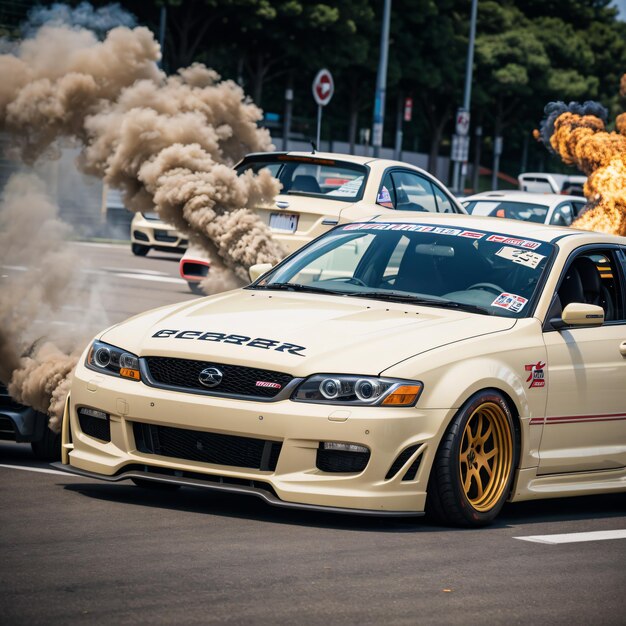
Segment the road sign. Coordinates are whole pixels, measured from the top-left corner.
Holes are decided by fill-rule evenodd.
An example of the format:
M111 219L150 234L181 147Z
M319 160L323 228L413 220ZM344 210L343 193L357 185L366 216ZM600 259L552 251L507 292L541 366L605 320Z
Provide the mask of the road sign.
M456 134L461 136L465 136L468 134L470 125L470 115L469 111L461 108L457 110L456 119Z
M413 99L411 97L407 97L404 101L404 114L403 118L405 122L410 122L412 118Z
M470 140L468 136L453 135L452 139L451 154L451 160L458 162L466 162L468 159Z
M320 106L326 106L330 101L334 92L334 84L332 76L329 70L325 69L321 69L316 75L312 85L313 96L316 102Z

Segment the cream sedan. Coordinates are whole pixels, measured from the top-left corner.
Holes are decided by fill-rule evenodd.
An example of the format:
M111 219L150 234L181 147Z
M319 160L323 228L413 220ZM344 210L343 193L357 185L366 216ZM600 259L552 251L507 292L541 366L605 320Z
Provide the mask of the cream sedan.
M371 515L415 516L425 513L446 525L479 526L493 521L505 502L626 491L626 238L510 220L450 215L423 220L407 215L337 226L273 268L254 266L250 271L259 277L247 288L150 311L101 332L85 351L74 378L63 421L63 470L109 481L130 479L140 486L189 486L254 495L278 506Z
M292 252L338 224L367 219L381 215L394 215L397 211L435 214L440 213L465 213L465 210L440 181L424 170L407 163L385 159L334 153L273 152L249 154L235 168L238 174L268 169L281 185L281 192L271 203L254 207L255 212L270 229L273 238L288 252ZM179 270L193 292L200 293L199 285L210 270L210 264L202 248L191 246L180 261Z

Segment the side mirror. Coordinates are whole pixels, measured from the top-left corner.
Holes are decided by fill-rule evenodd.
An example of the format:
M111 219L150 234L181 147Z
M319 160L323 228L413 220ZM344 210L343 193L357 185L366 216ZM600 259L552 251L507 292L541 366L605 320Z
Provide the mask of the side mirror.
M560 329L568 327L578 327L601 326L604 322L604 311L602 307L584 303L569 303L563 310L561 318L554 318L550 320L551 325L556 329Z
M249 275L252 282L256 281L258 278L270 270L273 266L268 263L263 263L259 264L255 264L249 268Z

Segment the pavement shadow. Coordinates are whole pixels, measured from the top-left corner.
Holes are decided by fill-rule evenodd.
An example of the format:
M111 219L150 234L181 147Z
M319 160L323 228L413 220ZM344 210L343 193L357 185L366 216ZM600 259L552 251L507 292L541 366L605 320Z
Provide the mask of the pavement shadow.
M450 527L436 526L423 516L403 518L383 518L325 512L292 510L273 506L253 496L213 492L190 488L183 488L171 492L140 488L132 484L58 483L66 489L90 498L132 505L242 519L248 519L269 523L375 533L419 533L448 532ZM497 519L489 528L496 529L565 521L617 518L626 515L626 494L613 494L544 500L515 503L507 503ZM458 528L462 532L471 532L476 530Z
M90 498L138 506L154 507L172 510L243 519L248 519L270 523L364 532L410 533L445 530L434 526L430 526L424 517L394 518L386 518L355 515L285 509L271 505L254 496L213 492L184 487L176 491L164 492L152 489L145 489L129 484L65 483L57 483L68 490Z

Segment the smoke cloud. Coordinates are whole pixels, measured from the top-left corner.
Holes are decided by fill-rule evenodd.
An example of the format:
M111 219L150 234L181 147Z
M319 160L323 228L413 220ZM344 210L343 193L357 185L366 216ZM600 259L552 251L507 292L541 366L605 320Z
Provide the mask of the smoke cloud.
M536 136L553 152L559 155L564 163L575 166L588 176L583 190L589 205L572 225L578 228L622 235L626 235L626 114L621 114L616 121L617 132L606 132L607 110L597 102L574 103L552 102L545 107L545 117Z
M160 49L151 32L144 28L116 27L102 41L85 29L45 25L9 55L0 55L0 130L9 134L26 164L53 153L58 138L73 137L84 145L78 164L83 172L98 176L112 187L121 189L127 206L134 211L157 210L161 217L204 246L212 265L207 283L212 289L227 288L248 281L247 270L253 263L275 263L285 255L282 249L272 240L269 229L250 208L271 201L279 190L279 183L266 172L237 176L232 167L245 153L273 149L268 131L256 127L262 112L246 98L240 86L197 64L167 78L157 67ZM16 399L51 415L50 427L57 428L77 356L94 331L72 326L71 337L40 323L41 319L54 320L62 311L63 301L73 301L77 262L63 246L69 231L56 217L56 209L46 198L40 180L16 177L6 186L2 208L1 264L23 263L28 269L23 284L8 274L0 296L0 376Z
M97 329L107 324L104 313L99 314L71 311L65 305L69 302L83 301L87 278L79 273L80 259L67 245L72 229L58 219L58 208L47 196L44 183L33 174L15 174L8 180L0 200L0 265L3 269L0 284L0 379L6 384L13 398L51 416L50 427L59 429L65 396L70 383L70 374L84 345Z

